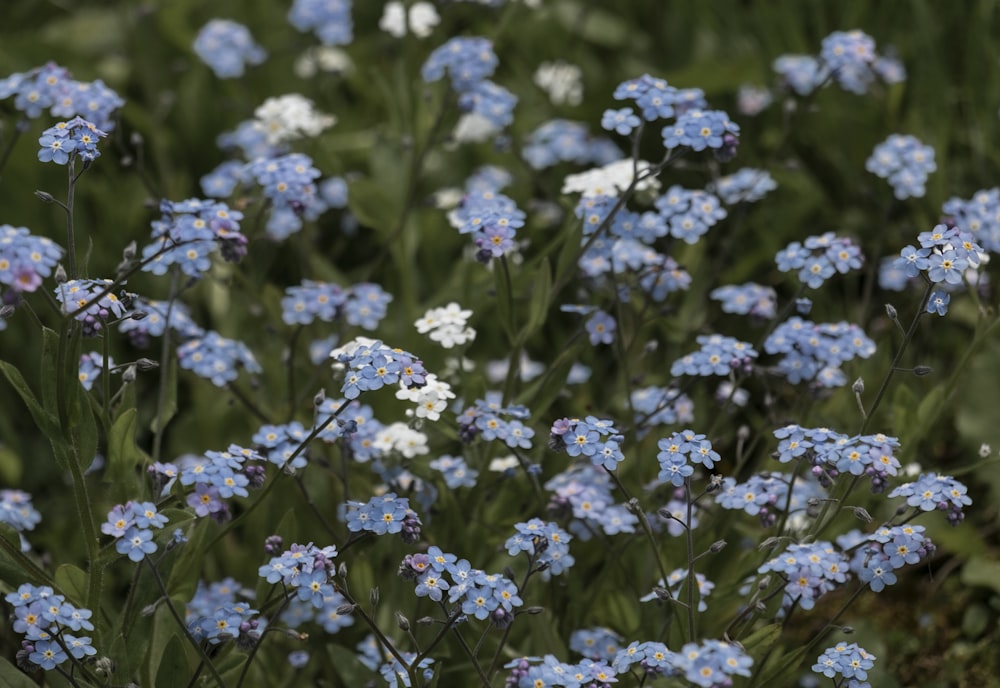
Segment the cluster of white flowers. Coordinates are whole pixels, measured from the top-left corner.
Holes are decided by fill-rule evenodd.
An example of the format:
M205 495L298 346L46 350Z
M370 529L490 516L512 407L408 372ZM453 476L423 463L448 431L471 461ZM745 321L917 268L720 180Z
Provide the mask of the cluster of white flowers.
M411 459L418 455L428 454L429 450L427 445L428 437L424 433L411 429L406 423L396 422L389 425L377 434L373 446L382 453L398 452L407 459Z
M441 21L433 5L428 2L418 2L410 6L408 13L403 3L398 0L393 0L386 5L378 26L384 31L397 38L403 38L410 30L418 38L426 38L432 33L435 26Z
M499 127L483 115L473 112L462 114L455 126L452 136L453 143L481 143L492 138L501 131L501 127Z
M352 60L347 52L337 47L320 45L311 47L304 51L296 61L292 71L300 78L307 79L314 77L317 73L322 72L337 74L343 74L353 70L354 65Z
M269 144L273 145L306 137L316 136L336 123L336 117L318 111L311 100L299 94L289 94L275 98L269 98L255 110L255 127L263 131Z
M449 400L454 399L456 395L452 392L451 386L447 383L438 379L436 375L428 373L425 377L427 383L422 387L405 388L402 384L396 394L397 399L412 401L416 404L416 408L406 410L407 416L434 421L439 420L441 412L447 408Z
M447 348L465 344L474 340L476 335L475 330L467 326L467 320L472 314L472 310L463 310L458 303L453 302L442 308L434 308L427 311L423 316L414 323L419 333L428 335L431 340L440 343L442 347Z
M572 174L566 177L562 189L562 193L582 193L583 197L602 195L616 197L632 183L634 171L640 176L652 167L651 163L641 160L636 163L630 159L623 159L604 166L576 174ZM636 186L636 191L643 191L649 189L657 190L661 186L654 174L640 180Z
M577 106L582 102L583 96L582 71L578 66L560 61L542 63L537 69L533 77L534 83L545 92L554 105L564 105Z

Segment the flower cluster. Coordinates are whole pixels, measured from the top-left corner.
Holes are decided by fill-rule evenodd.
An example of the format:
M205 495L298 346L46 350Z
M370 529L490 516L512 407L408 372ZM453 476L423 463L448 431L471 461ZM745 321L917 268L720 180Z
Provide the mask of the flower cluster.
M395 396L399 399L413 402L416 407L406 410L406 416L433 421L440 420L440 414L446 410L449 401L456 398L450 384L438 379L436 375L427 372L425 376L425 384L420 387L408 387L401 382Z
M143 249L144 271L163 276L175 264L184 274L194 278L202 277L211 267L211 256L217 249L225 261L238 262L246 255L247 237L241 233L239 223L243 218L242 213L231 209L224 203L208 200L188 199L177 202L163 200L160 204L161 217L151 223L153 241Z
M33 235L26 227L15 227L5 224L0 226L0 284L20 293L31 292L36 290L44 278L49 277L63 254L63 249L53 241L45 237Z
M207 331L204 335L190 339L177 347L177 355L181 367L209 380L218 387L223 387L237 379L241 368L255 375L263 370L247 346L239 341L225 338L213 331Z
M166 516L158 512L157 507L151 502L134 503L130 501L114 507L108 514L106 522L101 525L101 532L116 539L116 551L120 554L127 555L132 562L140 562L148 555L157 551L157 546L153 539L153 529L162 529L168 521Z
M544 91L554 105L560 105L567 104L573 106L579 105L582 101L583 95L582 72L581 67L558 60L553 62L544 62L539 65L533 76L533 83Z
M410 32L418 38L425 38L431 35L435 26L440 23L440 19L434 6L428 2L418 2L410 6L408 10L400 0L392 0L386 4L379 22L379 28L396 38L403 38Z
M523 406L512 404L506 406L502 405L502 395L495 392L488 392L483 399L478 399L458 416L459 435L463 442L470 443L478 436L487 441L501 440L510 448L531 449L535 430L523 423L530 415L529 410Z
M860 543L851 562L851 568L856 574L861 582L869 585L872 591L879 592L887 585L892 585L898 580L894 572L904 566L917 564L935 552L935 545L925 534L925 527L917 525L902 525L900 526L883 526Z
M24 537L22 532L33 530L36 525L41 522L41 514L33 507L30 494L21 490L11 489L1 489L0 494L0 522L9 526L19 533L22 551L30 551L30 545Z
M69 121L60 122L44 131L38 141L40 148L37 154L39 161L65 165L77 158L88 164L101 155L97 147L99 139L106 137L107 133L99 129L90 122L78 116Z
M59 284L55 290L56 298L67 315L71 315L83 324L83 333L87 336L97 336L108 323L123 318L128 310L126 302L112 292L113 280L75 279Z
M199 641L206 641L212 645L217 645L229 640L234 640L239 644L249 647L259 640L267 626L266 618L254 618L259 612L251 606L249 600L253 600L253 591L244 589L233 578L227 578L206 586L203 581L199 581L195 594L185 607L185 623L193 638Z
M288 94L283 96L269 98L254 110L254 126L263 131L268 145L273 146L286 142L308 137L315 137L336 123L336 118L318 111L311 100L299 94Z
M47 109L53 117L66 118L83 117L101 130L112 131L115 125L113 115L125 104L122 99L99 79L92 82L81 82L74 80L68 70L50 61L45 65L23 73L14 73L0 80L0 101L15 95L14 107L28 118L37 119Z
M735 371L746 373L752 369L754 359L758 358L758 353L749 344L727 336L714 334L712 335L701 335L696 338L697 343L701 345L700 349L677 360L671 365L671 376L678 377L682 375L703 376L728 376Z
M200 59L221 79L241 77L247 65L259 65L267 59L267 52L255 42L248 28L237 22L225 19L213 19L202 27L195 39L193 49Z
M120 332L128 334L132 344L138 348L149 347L150 337L161 337L168 329L178 336L181 341L205 335L205 330L196 324L191 317L189 308L182 302L175 300L170 302L151 300L133 295L131 308L135 314L144 313L144 317L138 319L134 317L120 321L118 328Z
M719 454L715 452L710 441L703 435L690 430L684 430L657 441L659 450L657 457L660 467L658 478L662 483L669 483L677 487L681 487L694 472L693 464L700 465L711 472L716 462L721 460Z
M719 178L709 184L706 190L717 195L726 205L734 205L738 203L751 203L761 200L769 192L777 188L777 183L767 170L748 168L742 168L736 172Z
M773 288L750 282L740 285L727 285L714 289L710 294L710 298L721 302L723 312L747 315L763 319L773 319L776 315L776 308L777 294Z
M523 551L527 554L534 569L542 572L543 579L547 580L553 575L558 576L574 565L575 561L568 548L573 537L554 523L534 518L529 521L515 524L516 534L507 539L504 546L510 556L516 556Z
M175 464L153 464L150 468L150 473L158 483L166 482L161 490L168 491L172 483L172 476L177 476L181 485L191 489L185 500L198 517L211 516L215 521L224 522L230 517L228 500L236 496L249 497L249 489L260 488L264 482L265 475L262 465L266 458L254 450L231 444L226 451L207 451L201 456L186 455L178 459Z
M443 348L450 348L463 345L474 340L476 335L475 330L467 326L468 319L472 314L472 310L464 309L456 302L451 302L445 307L433 308L429 310L418 320L414 324L419 334L425 334L433 341L438 342Z
M590 540L598 530L608 535L634 532L639 524L638 517L625 506L614 502L614 484L608 472L596 463L574 463L564 471L552 477L543 487L551 494L548 509L553 516L569 519L568 530L582 541Z
M662 133L664 146L669 150L680 148L688 148L696 152L708 149L721 161L727 161L733 157L739 141L738 136L740 132L739 126L732 122L723 110L691 110L679 116L674 124L664 127Z
M850 563L845 555L828 542L819 541L811 543L791 545L781 554L762 565L758 570L758 574L775 573L781 575L785 583L783 609L789 609L796 604L807 610L812 609L819 597L846 582L850 569Z
M301 602L307 603L320 610L326 606L326 599L334 597L336 593L330 581L335 572L334 559L338 554L336 546L318 547L311 543L305 545L293 544L291 548L278 555L271 558L268 563L259 567L258 576L265 579L267 583L274 584L280 583Z
M380 341L358 338L350 343L331 352L330 356L338 362L335 366L345 368L345 380L341 389L343 396L349 400L356 399L362 392L377 390L388 384L394 385L398 383L407 388L418 388L426 384L426 372L421 361L413 355L401 349L389 348Z
M441 473L449 490L455 490L461 487L475 487L478 471L470 468L462 457L456 457L449 455L444 455L428 463L429 467Z
M261 187L271 206L266 226L268 236L276 240L281 240L301 230L303 217L310 220L315 219L326 207L316 204L317 188L315 181L322 173L313 166L312 159L301 153L291 153L283 156L256 159L247 164L242 173Z
M519 686L546 686L572 688L582 686L606 686L617 682L617 671L606 662L587 659L575 664L563 662L553 655L547 654L542 657L524 657L514 660L504 665L509 671L505 685L509 687Z
M963 508L972 504L966 485L949 476L939 475L933 472L920 475L916 481L898 486L888 494L890 498L905 497L908 505L925 512L936 510L945 512L949 523L956 525L964 519Z
M505 179L489 180L474 177L469 180L470 188L457 207L448 214L449 223L462 234L472 234L478 250L476 256L480 262L487 263L494 258L498 258L514 251L518 247L515 240L516 230L524 226L525 213L519 209L514 201L498 191L507 183Z
M775 259L779 271L785 272L798 271L799 280L812 289L818 289L828 279L837 273L844 274L861 267L863 258L859 247L848 238L838 237L832 232L827 232L822 235L808 237L803 244L794 240L784 249L777 253Z
M926 194L925 185L928 175L936 170L933 147L923 144L913 136L893 134L876 146L866 163L866 169L881 178L886 179L893 188L895 197L900 200L912 197L921 198Z
M20 662L50 671L69 660L70 656L78 661L97 654L89 636L76 636L69 632L93 631L92 610L76 607L67 601L64 595L55 593L51 587L24 583L15 591L9 593L4 597L14 610L11 627L14 632L25 635L16 657Z
M532 168L538 170L553 166L561 162L572 162L582 165L590 163L604 165L620 160L623 156L621 150L609 139L602 137L592 137L587 126L581 123L562 119L554 119L543 123L529 134L520 154ZM633 163L629 161L627 166L632 167Z
M347 45L353 41L352 0L294 0L287 16L289 23L301 32L313 32L325 46Z
M940 286L932 291L928 298L927 310L944 316L949 298L946 290L962 283L966 278L966 271L978 268L982 262L984 250L976 241L975 236L971 233L955 227L939 224L930 231L918 234L919 249L909 245L903 248L895 264L897 268L902 269L908 277L924 276L929 282Z
M877 657L869 653L855 643L841 643L833 647L827 648L817 659L811 670L835 681L835 685L842 685L846 688L870 688L870 684L866 682L868 670L872 668ZM837 681L838 674L846 683Z
M85 390L91 390L96 380L104 371L104 357L102 353L96 351L92 351L81 354L78 375L81 384ZM114 367L114 361L109 356L108 363L109 369Z
M749 515L758 517L761 527L772 528L777 522L780 514L784 514L786 527L797 530L798 526L806 523L804 516L814 512L813 505L818 500L826 498L827 493L818 480L811 476L793 478L790 474L775 472L764 472L750 476L745 482L737 482L733 477L724 477L715 498L721 508L743 511Z
M299 285L286 288L285 295L282 299L282 319L287 324L307 325L317 321L332 322L342 315L349 325L357 325L369 330L374 330L385 316L393 296L383 290L379 285L371 283L358 283L345 288L334 283L309 280L305 280Z
M827 428L803 428L797 425L788 425L774 431L774 436L780 440L777 451L777 458L782 464L797 460L807 460L812 467L812 473L827 487L837 475L843 473L870 478L873 492L883 492L887 485L888 477L897 475L901 464L893 454L900 445L897 438L882 434L866 435L850 437Z
M624 436L616 429L612 420L588 416L583 420L576 418L564 418L554 421L550 430L549 447L557 451L564 451L571 457L583 456L596 466L602 466L609 471L616 469L624 459L621 447L624 442Z
M820 56L796 55L785 55L776 59L773 64L774 71L779 74L785 84L800 96L808 95L821 86L832 80L845 90L860 95L866 93L877 76L886 84L900 83L905 80L905 71L901 63L893 57L877 54L874 39L859 30L833 32L822 40Z
M971 199L950 198L943 206L943 211L957 226L961 230L972 234L974 242L993 252L1000 252L1000 188L978 190Z
M645 74L639 77L622 82L616 88L612 96L617 100L632 100L645 121L652 122L662 119L682 116L691 111L704 109L707 105L702 89L679 89L668 84L666 80ZM632 108L626 108L631 112Z
M859 357L867 359L877 350L875 344L858 325L846 322L817 324L797 316L793 316L775 328L765 341L764 349L767 354L779 354L783 356L774 370L794 384L804 381L812 382L820 387L833 387L845 385L848 380L840 368L842 364Z
M346 503L347 528L353 533L360 532L371 532L378 535L399 533L404 542L413 543L419 539L421 522L417 514L409 506L409 500L404 497L399 497L394 493L390 492L381 496L373 497L366 503L351 501Z
M670 235L692 245L712 227L727 216L727 211L721 207L717 197L703 190L688 190L676 185L669 188L666 193L656 200L655 205L660 215L668 225Z

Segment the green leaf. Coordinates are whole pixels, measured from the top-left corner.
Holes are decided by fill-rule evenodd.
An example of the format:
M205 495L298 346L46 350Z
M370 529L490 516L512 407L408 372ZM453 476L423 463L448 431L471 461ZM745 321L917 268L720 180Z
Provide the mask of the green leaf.
M43 341L40 366L41 374L41 402L44 408L55 417L58 417L57 396L57 383L58 357L60 334L48 327L42 327Z
M0 684L8 688L38 688L36 683L7 660L4 657L0 657Z
M78 606L82 606L87 597L88 575L81 569L73 565L65 564L58 568L55 574L55 581L61 590L63 594L67 596L69 600Z
M565 382L574 363L578 360L581 345L579 343L563 351L549 367L545 374L532 383L519 397L518 402L528 406L535 417L541 417L565 388Z
M18 369L9 363L0 361L0 370L15 389L26 405L39 430L47 437L52 438L59 435L59 424L56 416L42 408L37 399Z
M774 623L765 626L758 629L741 641L746 651L753 656L758 657L764 656L781 635L782 629L781 624Z
M552 280L551 265L549 259L545 257L538 266L536 275L532 290L527 323L518 335L518 342L523 344L544 324L548 311Z
M20 550L20 539L16 530L4 523L0 523L0 581L6 582L9 586L16 587L25 582L53 584L52 577Z
M97 422L92 410L89 395L75 376L69 383L68 392L70 396L68 419L68 426L64 431L70 443L70 447L81 470L86 470L91 464L96 456L98 443L98 433Z
M1000 562L983 556L973 556L962 566L960 577L962 584L968 587L985 587L1000 593Z
M135 438L137 423L137 411L133 408L121 413L112 426L108 438L107 477L112 484L112 495L116 501L124 501L139 491L140 483L136 468L146 463L147 457L136 445Z
M509 272L505 272L502 266L498 264L495 267L494 271L497 311L497 317L510 342L513 343L515 334L511 329L512 295L508 288L508 284Z
M153 433L161 433L166 426L176 414L177 410L177 365L175 357L169 357L165 364L167 367L167 379L166 396L163 405L158 414L151 423L150 428Z
M801 647L788 654L775 653L771 655L767 664L771 668L766 668L755 685L771 688L779 688L790 683L800 672L799 668L809 648Z
M386 238L392 230L400 215L400 204L398 196L393 195L385 182L377 179L359 179L349 184L348 202L350 210L356 215L362 224L374 230L382 238Z
M156 652L160 657L153 657L153 646L150 647L151 662L159 662L156 671L156 679L154 685L163 688L182 688L189 684L191 671L186 656L186 644L176 632L171 635L162 652Z

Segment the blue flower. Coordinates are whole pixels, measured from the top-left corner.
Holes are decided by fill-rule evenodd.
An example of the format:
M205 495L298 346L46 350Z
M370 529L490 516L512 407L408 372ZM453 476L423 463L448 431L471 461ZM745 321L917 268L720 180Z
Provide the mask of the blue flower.
M233 78L242 76L247 65L256 65L262 63L267 57L266 51L254 41L247 27L232 20L220 19L213 19L203 26L196 37L193 48L201 60L212 69L218 78Z
M624 136L628 136L641 122L640 118L636 116L632 108L613 109L607 109L603 114L601 122L602 128L609 131L613 131Z
M190 370L200 377L208 379L219 388L237 379L240 368L252 373L260 373L262 369L246 345L241 342L225 338L215 332L209 331L204 336L189 340L177 348L177 355L181 368Z
M422 67L421 74L424 82L433 82L442 79L446 72L450 75L453 89L460 93L468 91L478 83L492 76L498 64L498 60L493 50L492 44L488 39L480 37L456 37L434 50Z
M153 533L150 530L140 529L136 527L130 527L116 543L116 550L121 554L125 554L134 562L139 562L148 554L152 554L157 550L157 546L152 540Z
M777 184L768 171L759 169L743 168L734 173L718 178L708 186L707 190L718 195L727 205L755 202L762 199L767 193L777 188Z
M866 163L867 170L888 181L893 186L895 198L902 200L911 197L923 197L925 193L925 184L928 174L936 170L933 148L923 144L913 136L894 134L876 146Z
M324 45L346 45L353 41L352 0L295 0L287 15L289 23L301 32L313 31Z
M587 321L585 327L592 345L605 344L611 344L614 340L617 327L615 320L607 313L602 310L597 310Z
M946 315L950 301L950 293L940 290L934 290L929 297L927 302L926 309L927 313L935 313L940 316Z
M675 124L664 127L662 132L664 145L667 149L685 147L697 152L707 149L718 151L725 146L733 146L738 141L739 127L731 121L725 112L717 110L693 110L678 117Z

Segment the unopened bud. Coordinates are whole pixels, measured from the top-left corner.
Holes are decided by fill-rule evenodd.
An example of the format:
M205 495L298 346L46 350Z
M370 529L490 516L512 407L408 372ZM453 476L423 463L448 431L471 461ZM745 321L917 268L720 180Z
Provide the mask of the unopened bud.
M128 366L122 374L122 381L126 384L130 384L134 382L137 376L136 365L133 364Z
M861 395L864 391L865 387L863 379L859 377L852 385L852 391L857 395Z
M125 261L130 261L135 258L137 250L137 245L135 240L133 240L123 249L122 256Z
M885 309L888 316L891 320L898 322L898 315L896 309L890 304L885 304Z
M339 616L347 616L353 613L356 607L356 605L349 603L344 604L336 608L336 614Z
M430 616L426 616L418 619L416 622L419 625L429 625L435 623L437 620Z
M757 582L757 588L760 592L766 590L769 586L772 578L768 575L766 575Z
M633 497L634 498L629 499L626 505L627 510L631 513L635 515L642 513L642 509L640 504L637 498Z
M726 547L727 543L725 540L720 540L713 543L709 548L709 552L716 554L722 551Z
M536 615L544 612L544 608L539 606L532 606L534 607L529 607L522 610L521 609L521 613L524 613L532 615Z
M50 194L46 192L37 189L34 193L35 196L41 200L46 203L51 203L55 202L55 198Z
M13 305L8 304L0 307L0 319L6 319L13 315L16 309Z
M139 321L143 320L148 317L149 313L147 311L137 310L129 314L130 318L135 321Z
M845 634L853 634L855 631L854 627L847 625L843 626L842 626L840 630Z
M408 619L401 613L397 611L395 614L395 620L397 625L402 631L407 632L410 630L410 623Z
M871 523L873 519L871 515L867 510L862 507L853 507L852 509L854 514L857 518L865 523Z
M369 597L371 606L373 607L377 606L380 600L380 592L378 587L373 587L370 591Z
M915 376L921 377L925 376L933 372L932 367L922 365L914 367L913 372Z
M342 579L346 578L348 571L346 563L342 562L338 565L337 573L338 577L342 578Z
M155 369L159 367L159 363L155 361L144 357L137 360L135 364L139 371L143 372Z
M54 279L57 284L62 284L66 282L68 278L66 271L62 263L58 264L54 273Z
M325 390L322 389L314 395L313 400L313 405L318 407L324 402L326 397L325 394Z

